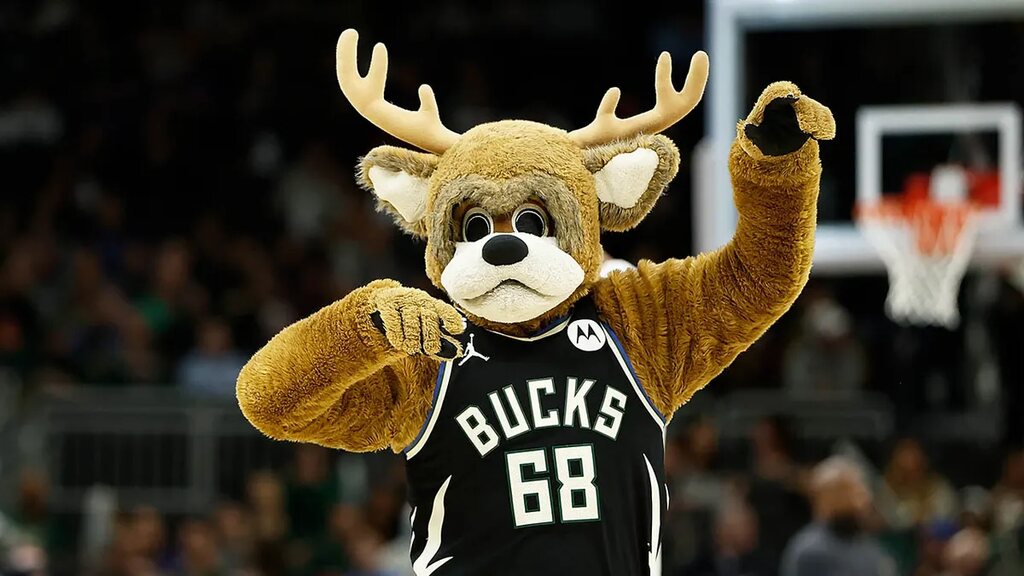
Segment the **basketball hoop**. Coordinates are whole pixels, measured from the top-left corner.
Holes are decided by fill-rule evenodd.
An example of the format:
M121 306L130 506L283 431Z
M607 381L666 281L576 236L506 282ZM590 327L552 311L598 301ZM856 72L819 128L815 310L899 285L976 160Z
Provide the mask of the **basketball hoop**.
M890 286L886 304L887 315L895 321L903 323L942 326L953 329L959 322L957 299L960 284L971 257L977 230L976 207L968 200L939 200L931 198L882 199L875 203L858 207L857 224L881 257L888 271Z

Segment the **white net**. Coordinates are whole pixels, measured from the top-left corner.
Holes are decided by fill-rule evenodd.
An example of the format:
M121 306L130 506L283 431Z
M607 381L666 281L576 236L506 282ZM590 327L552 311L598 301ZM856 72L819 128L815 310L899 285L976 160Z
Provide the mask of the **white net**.
M886 206L870 207L858 221L859 227L879 253L888 271L890 284L886 305L887 314L895 321L910 324L940 326L954 329L960 321L957 305L959 288L973 251L977 223L974 211L964 204L942 204L929 202L910 209L903 206Z

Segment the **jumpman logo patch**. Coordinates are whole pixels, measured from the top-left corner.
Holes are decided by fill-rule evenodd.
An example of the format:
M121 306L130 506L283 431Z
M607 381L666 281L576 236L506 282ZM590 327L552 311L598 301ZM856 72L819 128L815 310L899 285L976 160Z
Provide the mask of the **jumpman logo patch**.
M474 334L471 333L469 342L465 348L463 358L458 364L460 367L473 357L481 358L484 362L489 361L489 356L485 356L475 350L474 341Z

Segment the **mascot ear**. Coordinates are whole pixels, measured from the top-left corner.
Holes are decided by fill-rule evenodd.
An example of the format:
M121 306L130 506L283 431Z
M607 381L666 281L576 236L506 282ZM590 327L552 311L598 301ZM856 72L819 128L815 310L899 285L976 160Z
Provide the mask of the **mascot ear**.
M600 224L603 230L619 232L634 228L653 207L662 192L677 173L679 162L679 151L667 137L660 135L642 136L629 140L621 141L585 148L584 153L586 166L594 176L599 205Z
M378 209L391 215L398 226L411 235L422 238L426 236L425 216L428 197L429 179L437 165L439 157L433 154L418 152L391 146L380 146L372 150L360 160L357 177L361 186L373 192L377 198Z

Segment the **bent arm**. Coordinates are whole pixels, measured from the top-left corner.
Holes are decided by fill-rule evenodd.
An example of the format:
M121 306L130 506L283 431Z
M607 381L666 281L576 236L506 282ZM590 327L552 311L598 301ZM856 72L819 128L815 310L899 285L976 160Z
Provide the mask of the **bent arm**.
M376 290L397 286L397 282L382 280L353 291L343 299L284 329L250 359L238 377L236 392L242 412L255 427L274 439L310 442L351 451L378 450L390 446L398 450L412 428L412 435L425 416L432 388L429 358L413 358L389 345L387 338L374 327L370 316L373 311L372 295ZM420 409L423 416L415 420Z
M641 262L636 270L617 273L600 282L595 290L597 305L621 338L654 404L668 416L724 369L770 327L792 305L806 283L812 262L817 198L821 170L818 143L810 138L796 151L780 156L765 156L741 130L730 154L729 164L739 219L734 237L727 245L713 252L681 260L671 260L661 263Z

